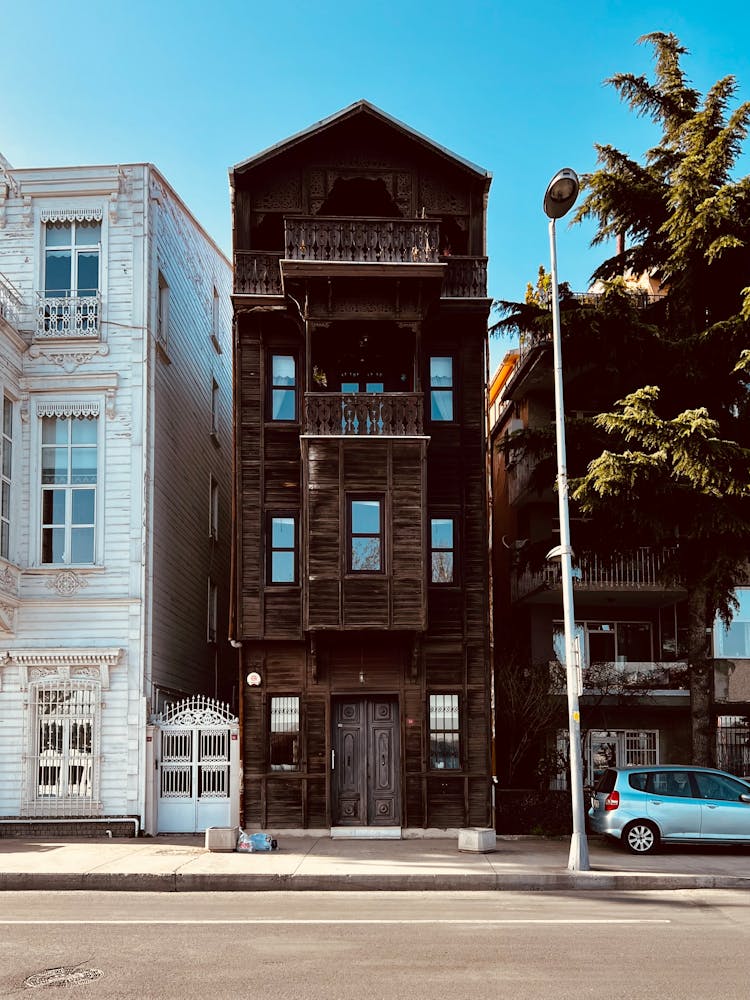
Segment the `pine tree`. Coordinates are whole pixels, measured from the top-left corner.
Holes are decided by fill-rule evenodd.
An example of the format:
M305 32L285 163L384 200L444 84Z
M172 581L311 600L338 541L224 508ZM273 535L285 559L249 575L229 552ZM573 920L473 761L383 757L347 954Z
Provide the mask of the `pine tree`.
M578 297L560 289L566 408L600 412L596 420L566 420L572 513L586 515L585 523L575 521L574 548L625 554L644 546L671 551L664 579L686 590L689 626L688 642L694 762L710 763L713 756L710 713L712 668L707 638L717 614L727 623L732 619L734 586L746 580L750 549L750 177L733 178L750 122L750 103L736 104L737 84L731 75L719 81L703 96L689 84L681 62L687 53L673 34L652 33L639 40L651 46L655 57L653 79L622 72L607 81L635 114L648 117L659 131L659 142L639 161L610 145L597 145L598 168L582 179L586 194L574 220L593 219L597 225L593 245L604 247L617 237L617 252L603 260L592 277L600 294ZM519 332L523 349L548 339L552 318L539 281L523 303L500 302L494 333ZM554 437L550 429L518 434L508 446L535 458L548 480L554 475ZM540 564L546 544L526 548L524 558ZM655 295L635 293L643 277Z
M667 573L688 592L688 639L694 762L710 763L713 756L710 715L712 666L706 637L716 617L731 621L734 586L745 578L750 548L750 439L748 378L750 327L750 178L731 179L750 120L750 102L728 110L738 88L732 76L718 81L704 97L688 85L680 60L687 52L672 34L654 33L641 40L651 44L656 55L655 80L620 73L609 81L634 112L650 117L661 130L661 139L640 164L610 146L598 146L600 169L583 179L588 191L576 219L591 217L599 224L594 242L601 245L614 234L625 236L629 247L603 262L593 277L606 281L624 273L650 274L667 294L649 318L653 324L641 380L655 382L622 397L611 412L599 414L594 424L612 438L616 450L604 450L571 490L583 513L608 521L621 547L626 543L674 546Z

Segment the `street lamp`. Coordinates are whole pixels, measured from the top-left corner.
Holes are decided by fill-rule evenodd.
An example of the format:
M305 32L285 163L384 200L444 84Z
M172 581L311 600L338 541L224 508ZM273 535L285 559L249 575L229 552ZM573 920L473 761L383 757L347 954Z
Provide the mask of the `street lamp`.
M569 754L573 833L571 839L568 867L570 871L586 871L590 868L585 826L579 702L579 676L576 651L572 563L572 552L570 534L564 415L560 315L558 291L555 222L571 209L578 195L579 181L575 171L565 167L553 177L549 184L544 197L544 212L549 218L549 233L550 243L555 403L555 418L558 472L557 477L560 532L560 545L551 551L547 558L560 558L562 584L567 698L568 706Z

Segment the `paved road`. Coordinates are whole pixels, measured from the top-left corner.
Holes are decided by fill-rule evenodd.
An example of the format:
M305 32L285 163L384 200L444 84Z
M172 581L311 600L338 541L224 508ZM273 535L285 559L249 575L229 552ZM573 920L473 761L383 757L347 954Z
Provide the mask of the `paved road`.
M236 893L164 894L0 893L0 997L140 998L303 1000L503 1000L657 997L661 1000L747 1000L747 955L750 938L750 912L745 891L676 890L671 892L530 894L512 893Z

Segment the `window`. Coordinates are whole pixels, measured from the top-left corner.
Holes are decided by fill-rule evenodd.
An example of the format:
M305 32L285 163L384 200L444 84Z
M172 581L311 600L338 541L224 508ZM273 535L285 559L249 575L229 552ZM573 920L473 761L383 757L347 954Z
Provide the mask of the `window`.
M157 307L156 328L156 333L157 343L166 349L168 345L169 323L169 309L170 289L165 277L160 270L158 277Z
M209 537L215 540L218 539L219 505L219 485L215 478L211 474L210 479L209 502Z
M69 296L88 297L95 296L99 290L99 264L101 237L101 223L97 221L50 222L45 223L45 279L44 288L46 297L64 297Z
M31 698L33 729L31 800L37 802L59 803L65 800L78 806L81 812L93 811L95 795L95 764L100 694L98 684L70 680L35 686ZM49 811L60 811L53 804Z
M453 518L431 518L431 580L432 584L449 584L454 582L455 546L455 527Z
M213 289L212 308L211 331L211 341L217 353L222 353L220 343L220 300L217 288L214 285Z
M8 397L4 397L3 404L2 445L2 456L0 468L1 481L0 520L0 556L9 560L10 542L10 516L13 452L13 403Z
M575 633L579 641L583 668L593 664L608 663L623 665L629 663L650 663L653 657L651 639L651 625L647 622L587 622L576 622ZM563 623L555 622L553 626L553 644L556 657L561 663L565 663L564 628Z
M269 515L269 525L270 557L267 569L267 579L269 583L295 583L297 579L297 518L295 514L290 513Z
M90 417L83 418L43 416L41 422L41 564L93 564L95 560L95 543L98 448L98 418Z
M454 402L453 359L449 357L430 357L430 413L432 421L454 421Z
M89 337L98 335L98 302L100 283L99 267L100 263L101 223L97 221L50 221L45 222L44 241L44 305L39 314L37 333L42 336Z
M741 716L719 715L716 722L716 762L719 769L741 776L750 776L750 716Z
M460 769L459 694L430 694L429 699L429 735L430 769Z
M214 643L217 641L217 624L218 602L218 588L216 583L210 577L208 580L207 603L207 642Z
M382 500L375 497L349 498L349 572L383 572L383 535Z
M211 391L211 435L218 440L219 424L219 388L218 384L214 378L212 378Z
M290 355L273 354L271 360L271 419L275 421L294 421L297 415L296 396L296 365L295 358Z
M741 659L750 659L750 588L738 587L734 593L739 605L727 630L722 621L717 617L714 627L714 655L718 658Z
M586 735L584 746L584 783L595 785L607 768L649 766L659 763L658 730L591 730ZM563 790L568 787L567 772L569 757L569 734L567 730L560 730L557 735L556 758L559 769L557 774L551 780L550 788Z
M295 771L299 769L299 748L300 722L299 696L273 696L270 700L270 749L269 762L271 771Z

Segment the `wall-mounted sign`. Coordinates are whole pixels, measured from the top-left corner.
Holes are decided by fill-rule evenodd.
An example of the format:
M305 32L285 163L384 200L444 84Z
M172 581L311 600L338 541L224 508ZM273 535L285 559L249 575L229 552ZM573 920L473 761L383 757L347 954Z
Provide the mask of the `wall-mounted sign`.
M249 686L259 686L261 683L261 675L257 672L253 671L248 674L246 679Z

